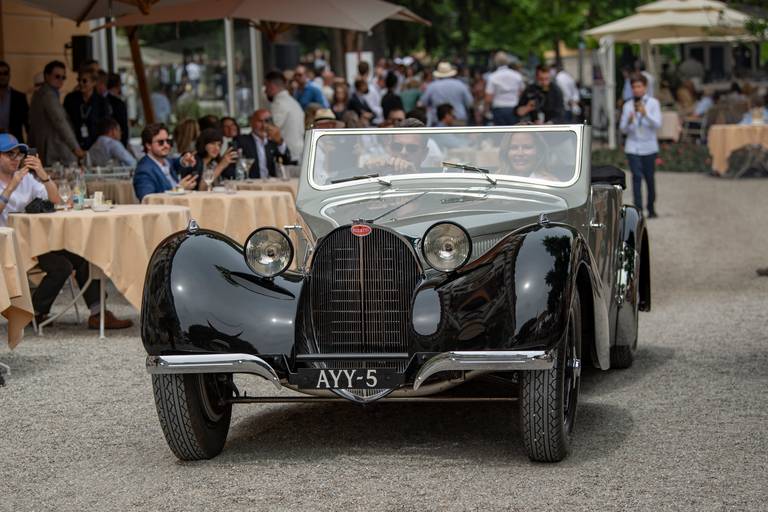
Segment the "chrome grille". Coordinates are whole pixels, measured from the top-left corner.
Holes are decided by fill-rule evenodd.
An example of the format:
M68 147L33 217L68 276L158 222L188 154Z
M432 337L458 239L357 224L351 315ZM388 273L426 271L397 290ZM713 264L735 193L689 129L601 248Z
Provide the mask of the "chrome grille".
M411 319L411 298L419 277L419 266L408 245L391 232L375 227L368 236L355 237L347 226L330 233L317 249L312 265L311 280L312 317L317 351L321 354L354 353L409 353L409 327ZM404 372L407 361L354 362L334 363L336 367L379 368L396 368ZM376 393L363 390L349 390L358 397L370 397Z

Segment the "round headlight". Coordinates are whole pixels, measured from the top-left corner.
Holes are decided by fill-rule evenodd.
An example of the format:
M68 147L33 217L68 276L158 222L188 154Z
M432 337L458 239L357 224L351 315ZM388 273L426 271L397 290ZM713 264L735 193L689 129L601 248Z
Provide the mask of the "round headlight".
M253 271L263 277L271 278L285 271L289 266L293 258L293 246L287 235L282 231L272 228L260 228L252 233L248 238L244 246L244 253L246 262Z
M439 223L427 230L423 242L423 253L426 260L433 268L445 272L456 270L468 261L471 254L471 245L470 238L466 231L457 224L449 223Z

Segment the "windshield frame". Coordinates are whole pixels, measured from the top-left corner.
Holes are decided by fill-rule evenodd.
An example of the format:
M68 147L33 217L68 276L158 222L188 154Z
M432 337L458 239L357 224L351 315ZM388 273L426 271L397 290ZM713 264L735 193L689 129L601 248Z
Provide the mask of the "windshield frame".
M560 188L569 188L579 181L582 171L582 157L584 138L584 125L564 124L548 125L500 126L474 127L447 127L401 128L313 129L307 134L310 144L305 153L303 168L307 181L312 188L319 191L326 191L371 184L380 185L376 182L382 178L394 184L399 181L460 179L484 182L487 186L512 185L518 183ZM412 133L415 131L421 134L460 133L504 133L537 131L552 132L572 132L576 137L575 171L570 180L561 182L503 174L490 173L485 175L472 172L421 173L400 175L389 175L349 181L333 184L318 184L314 178L314 164L318 141L322 136L347 135L384 135L406 133ZM497 185L490 185L485 176L489 176L498 181Z

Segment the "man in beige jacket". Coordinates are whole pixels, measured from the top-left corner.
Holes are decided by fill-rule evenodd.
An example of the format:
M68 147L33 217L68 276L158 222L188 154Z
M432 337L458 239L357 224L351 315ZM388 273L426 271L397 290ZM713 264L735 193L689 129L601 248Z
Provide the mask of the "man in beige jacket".
M44 67L44 84L33 94L29 112L30 134L29 139L30 145L37 148L41 159L45 165L50 165L57 161L67 164L75 163L79 159L84 158L85 152L80 148L60 99L60 91L66 77L66 68L63 62L53 60Z

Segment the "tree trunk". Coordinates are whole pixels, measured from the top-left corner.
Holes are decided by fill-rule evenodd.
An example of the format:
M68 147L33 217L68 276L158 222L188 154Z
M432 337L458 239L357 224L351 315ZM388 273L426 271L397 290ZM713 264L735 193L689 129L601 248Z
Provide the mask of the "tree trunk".
M471 25L471 0L455 0L455 7L458 13L458 22L461 32L461 40L459 50L459 55L462 61L465 65L468 63L468 59Z

